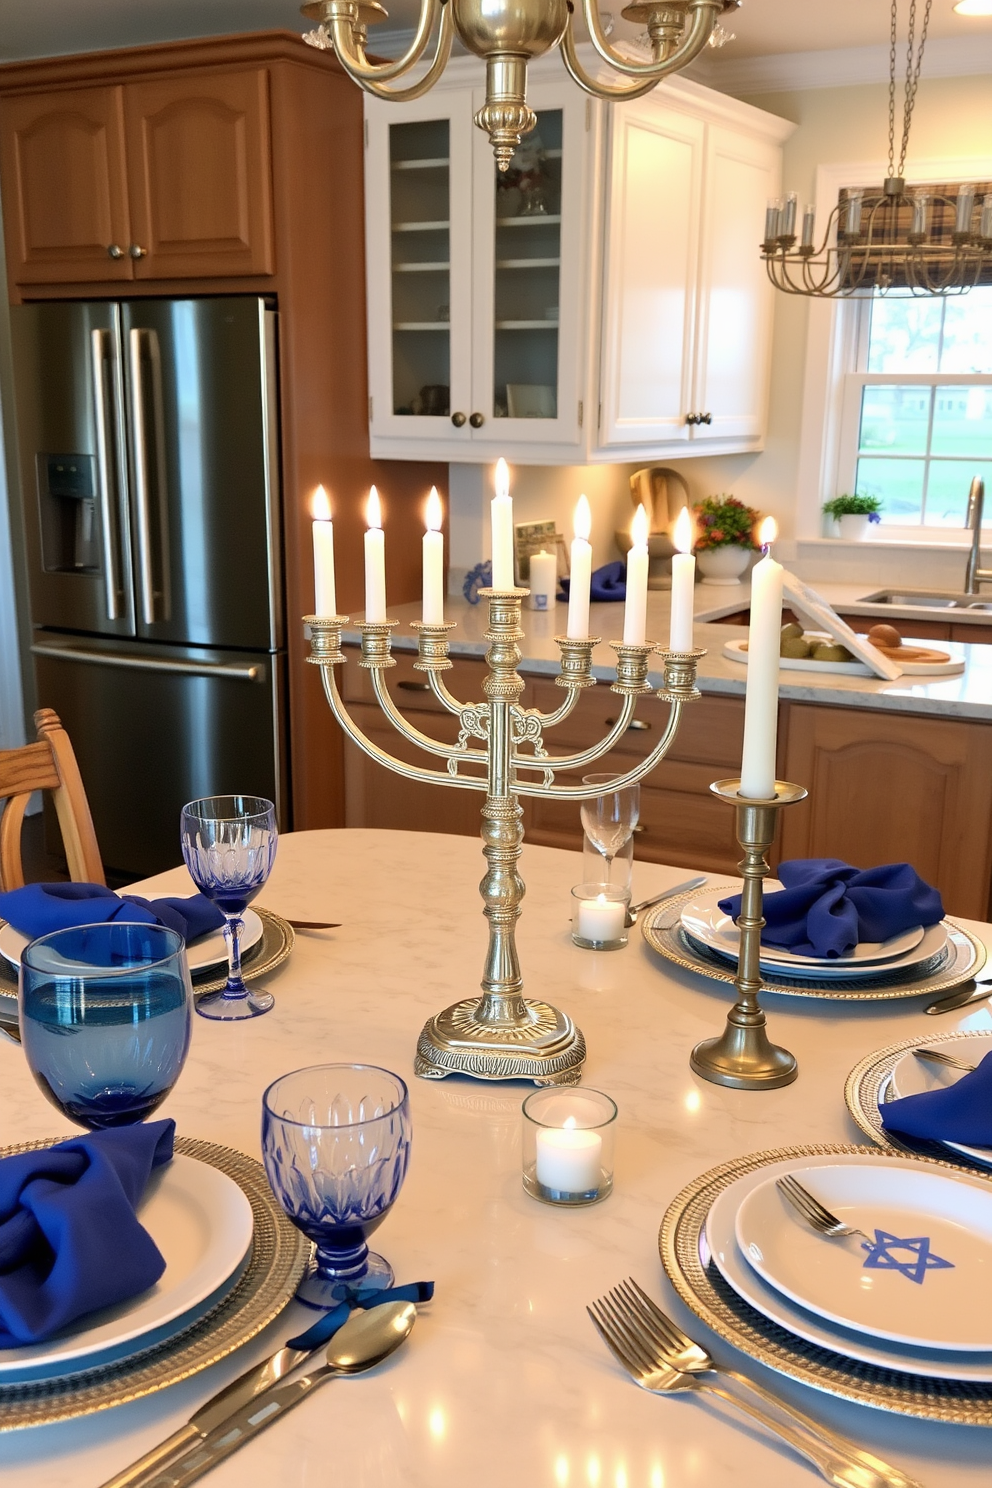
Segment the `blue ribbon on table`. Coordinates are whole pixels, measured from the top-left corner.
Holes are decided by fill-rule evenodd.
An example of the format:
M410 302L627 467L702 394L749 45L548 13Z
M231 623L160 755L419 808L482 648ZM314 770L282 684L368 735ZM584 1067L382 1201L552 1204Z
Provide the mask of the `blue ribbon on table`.
M187 942L224 925L224 914L200 893L187 897L165 897L152 900L136 895L120 895L105 886L86 882L33 883L0 895L0 916L19 932L33 939L57 930L99 923L115 922L159 924L177 931Z
M391 1301L424 1302L432 1299L434 1292L434 1281L423 1281L385 1289L355 1286L343 1288L344 1296L338 1306L326 1313L304 1333L288 1340L285 1347L309 1352L328 1342L343 1325L355 1308L368 1309Z
M943 1142L950 1141L972 1146L992 1147L992 1053L986 1055L974 1071L965 1075L949 1087L879 1103L883 1128L921 1139Z

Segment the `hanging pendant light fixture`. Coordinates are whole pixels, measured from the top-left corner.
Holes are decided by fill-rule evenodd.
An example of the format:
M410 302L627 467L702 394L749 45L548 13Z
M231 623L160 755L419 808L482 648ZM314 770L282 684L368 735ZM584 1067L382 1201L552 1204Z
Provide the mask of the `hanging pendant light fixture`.
M737 9L742 0L633 0L622 12L625 19L646 26L652 59L633 62L610 45L595 0L581 0L582 15L597 56L621 76L615 84L591 79L579 62L574 34L576 4L571 0L422 0L416 32L405 54L393 62L371 63L366 56L367 28L388 18L378 0L313 0L301 7L302 13L320 24L303 38L312 45L334 50L344 70L362 88L379 98L408 101L426 93L444 72L455 35L467 50L486 61L486 99L474 122L490 136L499 170L505 171L522 137L533 129L537 118L526 99L527 61L560 45L565 67L581 89L606 101L639 97L692 61L706 46L722 13ZM440 23L433 57L420 80L401 88L389 86L422 61L435 24Z
M879 192L844 190L830 216L821 247L814 246L815 210L807 205L799 226L797 193L769 204L761 253L772 283L783 292L810 297L833 298L905 289L919 296L961 294L983 282L992 282L992 183L907 188L904 171L913 114L933 0L926 0L918 43L916 39L917 0L910 0L902 137L897 166L895 155L896 86L898 0L891 0L888 175Z

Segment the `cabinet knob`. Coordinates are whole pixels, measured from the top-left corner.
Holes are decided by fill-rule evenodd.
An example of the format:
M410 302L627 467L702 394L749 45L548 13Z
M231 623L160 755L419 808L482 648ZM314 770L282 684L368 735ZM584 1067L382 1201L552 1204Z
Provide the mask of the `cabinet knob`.
M685 420L686 425L690 426L694 426L698 424L700 420L700 416L694 413L690 413L686 415Z
M107 248L107 254L111 259L118 260L124 257L124 251L118 244L110 244Z
M429 682L423 682L406 679L398 681L398 687L403 690L411 692L419 692L427 693L431 691Z
M130 244L128 251L129 255L132 259L137 260L142 258L147 255L148 250L137 244Z
M702 414L698 415L698 423L707 425L711 425L713 416L711 412L707 412Z
M632 834L642 834L647 831L646 825L642 823L637 823L632 829Z
M646 731L650 730L652 726L649 721L635 718L629 723L627 731ZM616 718L607 718L604 723L609 727L614 726L617 722Z
M469 422L472 428L475 429L481 428L485 421L484 414L477 412L473 412L469 418Z
M457 411L451 415L451 423L457 428L463 427L466 422L466 416L462 411Z

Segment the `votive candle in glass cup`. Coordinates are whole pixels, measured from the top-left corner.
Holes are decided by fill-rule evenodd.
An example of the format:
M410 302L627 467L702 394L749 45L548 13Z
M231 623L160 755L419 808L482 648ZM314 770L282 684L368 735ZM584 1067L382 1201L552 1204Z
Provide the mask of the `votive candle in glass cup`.
M609 950L625 947L629 938L626 921L631 889L602 883L584 883L572 888L572 940L575 945L586 949Z
M522 1178L526 1192L547 1203L581 1207L607 1198L613 1187L614 1146L617 1106L609 1096L591 1089L548 1087L535 1091L523 1102Z

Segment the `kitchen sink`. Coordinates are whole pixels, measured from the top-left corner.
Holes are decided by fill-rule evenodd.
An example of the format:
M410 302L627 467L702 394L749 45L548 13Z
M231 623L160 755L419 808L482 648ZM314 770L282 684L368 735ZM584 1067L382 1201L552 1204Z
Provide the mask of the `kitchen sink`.
M909 589L884 589L857 599L858 604L890 605L896 607L992 612L992 598L946 591L933 591Z

